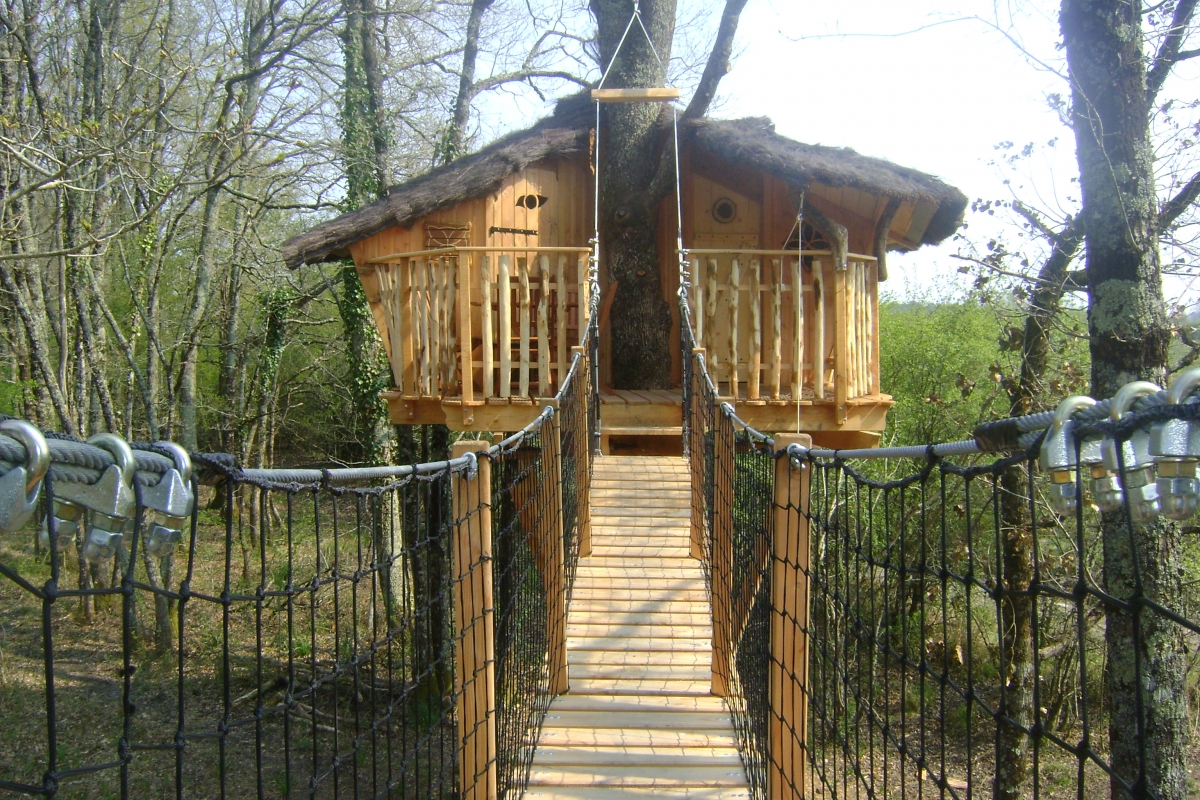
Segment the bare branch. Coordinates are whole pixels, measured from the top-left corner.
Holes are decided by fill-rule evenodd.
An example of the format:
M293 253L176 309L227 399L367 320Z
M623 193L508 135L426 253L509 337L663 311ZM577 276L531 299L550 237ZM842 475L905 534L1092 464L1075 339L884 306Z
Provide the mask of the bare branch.
M696 90L687 108L682 115L684 120L698 119L706 114L715 96L720 82L730 69L730 60L740 16L748 0L726 0L716 39Z
M1159 230L1163 231L1172 226L1179 216L1194 204L1200 196L1200 172L1197 172L1180 190L1176 195L1168 200L1162 207L1159 214Z
M1195 11L1198 0L1180 0L1175 8L1171 24L1147 73L1147 99L1152 106L1155 98L1175 64L1182 59L1181 48L1187 34L1187 30Z

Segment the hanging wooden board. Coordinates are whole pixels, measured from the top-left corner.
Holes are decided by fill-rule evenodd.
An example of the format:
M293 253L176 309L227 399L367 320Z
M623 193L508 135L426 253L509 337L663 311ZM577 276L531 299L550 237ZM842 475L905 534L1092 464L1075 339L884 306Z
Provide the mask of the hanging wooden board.
M610 103L657 102L671 102L680 98L682 92L676 88L631 88L629 89L604 89L592 90L591 94L593 102Z

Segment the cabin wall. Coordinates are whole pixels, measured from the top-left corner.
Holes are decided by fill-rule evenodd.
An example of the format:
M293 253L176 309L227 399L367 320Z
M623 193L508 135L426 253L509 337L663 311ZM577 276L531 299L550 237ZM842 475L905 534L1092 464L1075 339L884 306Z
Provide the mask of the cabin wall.
M684 241L693 249L783 249L796 224L796 209L788 182L761 171L731 164L705 153L696 158L686 149L681 158L681 199ZM810 268L802 271L805 312L805 351L801 360L808 384L817 368L829 369L837 337L833 309L834 289L830 259L819 281ZM867 255L873 254L876 223L887 205L887 199L854 189L811 184L807 200L848 229L850 251ZM672 310L671 385L678 387L681 382L678 302L678 265L675 253L675 197L670 195L660 206L659 253L663 295ZM784 383L790 383L795 320L789 316L782 321ZM912 216L912 204L905 203L898 214L891 230L907 230ZM714 213L715 205L723 199L732 201L737 210L730 219L720 221ZM747 341L751 334L749 314L739 315L738 340ZM763 284L777 279L770 257L760 265ZM718 273L718 283L727 282L728 266L723 264ZM824 337L816 336L813 327L823 316ZM819 285L825 314L818 314L816 289ZM728 342L728 331L716 334L716 343ZM823 339L824 353L815 352L816 343ZM790 287L790 276L783 276L784 283Z
M407 228L395 226L354 244L350 248L377 326L390 356L391 349L375 271L369 261L390 255L431 249L427 229L432 226L447 227L469 226L469 233L461 244L476 247L502 247L517 250L527 247L586 247L593 229L591 216L593 185L589 164L584 157L562 157L542 161L508 177L493 193L433 212ZM477 331L482 320L478 300L473 302L473 327ZM578 282L577 264L570 263L569 271L573 284ZM545 198L544 202L528 202L519 206L516 200L529 197ZM537 231L537 235L499 231L494 228ZM476 277L473 287L478 297L479 281Z

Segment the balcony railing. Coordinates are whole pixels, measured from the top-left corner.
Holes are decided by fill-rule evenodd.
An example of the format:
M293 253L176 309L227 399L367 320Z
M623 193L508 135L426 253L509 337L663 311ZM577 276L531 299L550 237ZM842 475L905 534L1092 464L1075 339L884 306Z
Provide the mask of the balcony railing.
M842 267L831 251L792 251L692 249L686 252L691 271L690 298L698 344L705 349L710 376L723 395L751 401L788 400L835 401L841 408L847 400L879 394L878 285L876 258L850 253Z
M479 403L491 398L552 397L569 369L570 347L579 343L580 333L586 328L588 247L503 248L483 247L453 247L390 255L369 261L376 273L396 388L402 396L421 398L461 397L464 403Z

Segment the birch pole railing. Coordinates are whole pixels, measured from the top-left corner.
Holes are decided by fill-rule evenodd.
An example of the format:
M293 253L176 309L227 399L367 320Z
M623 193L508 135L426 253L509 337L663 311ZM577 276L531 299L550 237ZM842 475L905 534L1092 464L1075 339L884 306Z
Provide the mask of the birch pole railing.
M848 400L879 394L878 289L876 258L850 253L845 268L839 268L832 251L691 249L686 253L691 265L690 303L694 313L696 344L706 350L709 374L723 396L755 401L834 400L842 410Z
M585 328L589 293L586 247L503 248L499 247L457 247L388 255L368 262L375 268L395 385L402 396L424 398L460 397L467 405L493 398L551 397L560 387L570 365L569 351Z

